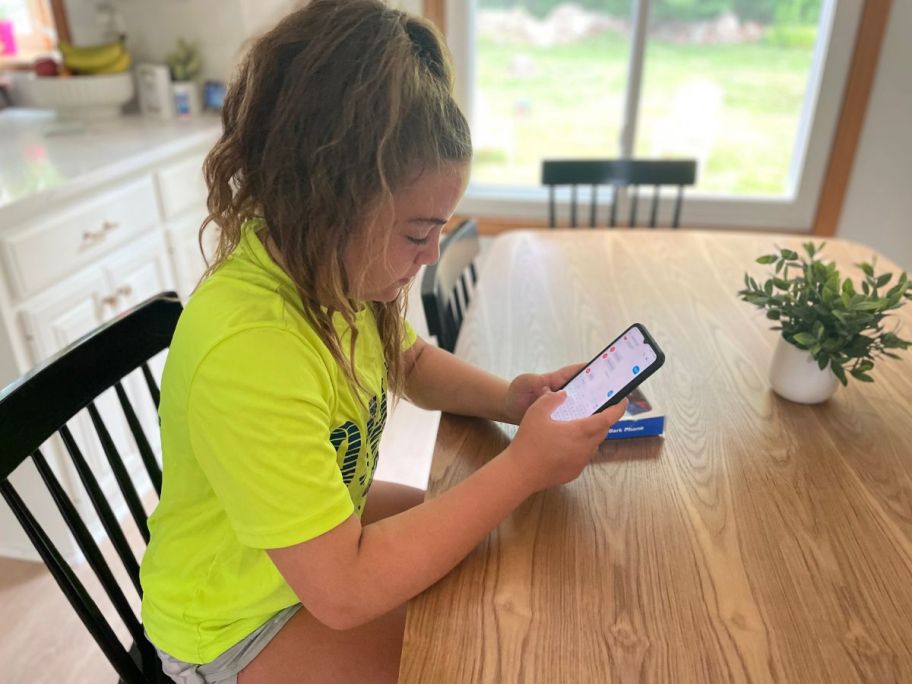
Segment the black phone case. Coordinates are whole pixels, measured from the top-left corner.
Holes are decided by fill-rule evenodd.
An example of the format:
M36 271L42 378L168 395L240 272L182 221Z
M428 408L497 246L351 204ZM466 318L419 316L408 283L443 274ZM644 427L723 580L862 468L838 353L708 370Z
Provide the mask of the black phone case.
M575 375L568 380L560 389L564 388L577 377L581 374L608 349L619 341L633 328L638 328L647 343L652 347L656 354L656 361L615 394L612 398L597 409L592 415L618 403L663 365L665 361L665 355L646 328L641 323L634 323L601 350Z

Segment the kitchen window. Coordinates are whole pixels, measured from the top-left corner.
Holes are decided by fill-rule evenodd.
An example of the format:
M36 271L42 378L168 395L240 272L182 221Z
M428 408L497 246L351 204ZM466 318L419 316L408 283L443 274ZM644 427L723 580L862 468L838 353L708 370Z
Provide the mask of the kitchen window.
M447 5L447 35L456 60L459 97L471 119L476 148L472 184L459 212L485 216L544 217L545 192L539 185L540 163L543 158L580 157L695 158L698 162L698 185L689 191L684 214L686 225L767 226L807 230L813 220L839 112L862 4L845 0L525 0L450 0Z
M10 45L0 46L0 66L4 63L13 63L30 64L35 57L47 54L54 50L59 36L68 38L68 30L62 0L0 0L0 21L5 22L7 28L1 35L6 36L8 31L12 32L15 50Z

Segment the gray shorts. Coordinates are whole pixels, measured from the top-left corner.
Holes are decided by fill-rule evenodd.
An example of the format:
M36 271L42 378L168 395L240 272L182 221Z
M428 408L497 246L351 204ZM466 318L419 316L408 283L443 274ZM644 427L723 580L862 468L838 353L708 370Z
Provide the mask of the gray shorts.
M302 607L299 603L280 611L252 633L208 663L202 664L187 663L171 656L158 648L156 650L161 661L163 672L179 684L236 684L238 675L266 646L297 611Z

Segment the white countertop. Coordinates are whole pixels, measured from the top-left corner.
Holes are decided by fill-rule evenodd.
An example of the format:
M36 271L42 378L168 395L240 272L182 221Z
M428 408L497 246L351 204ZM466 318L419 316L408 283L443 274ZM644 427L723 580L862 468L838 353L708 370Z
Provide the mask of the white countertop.
M17 215L28 213L89 188L158 162L196 146L214 143L220 131L220 117L209 115L187 120L164 121L135 115L100 121L59 120L51 111L10 108L0 112L0 224Z

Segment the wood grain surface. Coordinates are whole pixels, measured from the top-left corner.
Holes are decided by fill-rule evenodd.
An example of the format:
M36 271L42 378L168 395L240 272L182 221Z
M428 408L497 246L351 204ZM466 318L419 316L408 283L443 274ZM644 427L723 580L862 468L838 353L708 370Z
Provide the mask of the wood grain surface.
M532 496L448 576L410 603L400 682L912 682L912 357L877 362L874 385L851 382L824 405L804 406L785 401L770 391L767 374L777 335L760 312L736 297L745 269L760 277L768 270L753 260L776 245L797 248L802 240L790 236L673 231L515 231L494 240L457 348L458 355L505 377L588 359L632 321L645 324L665 351L668 361L642 388L667 414L666 436L611 442L576 482ZM430 498L455 484L505 447L509 435L493 422L444 415L431 472ZM872 258L872 249L831 239L822 255L859 277L853 263ZM912 305L894 317L912 332ZM898 270L884 257L877 257L880 270Z

